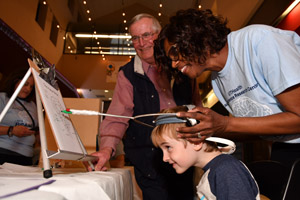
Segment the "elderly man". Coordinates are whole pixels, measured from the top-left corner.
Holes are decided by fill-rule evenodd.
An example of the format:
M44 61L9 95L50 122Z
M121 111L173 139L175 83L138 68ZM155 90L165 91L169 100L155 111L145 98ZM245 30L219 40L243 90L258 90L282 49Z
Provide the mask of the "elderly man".
M201 102L198 94L198 87L190 81L186 89L186 95L178 96L181 99L174 99L173 92L175 97L176 90L172 92L169 75L159 70L154 59L154 40L158 37L161 27L158 21L153 16L146 14L139 14L132 19L129 27L129 31L132 37L132 42L137 54L132 60L120 69L112 101L107 113L128 116L133 116L150 113L156 113L163 109L175 106L177 102L188 104L193 103L200 106ZM126 157L133 165L137 182L142 191L144 200L153 199L157 200L176 199L193 199L194 194L193 189L193 168L181 175L177 175L170 165L162 162L162 153L159 149L154 147L151 140L151 134L152 128L139 124L132 120L121 118L106 117L101 125L100 132L100 151L92 154L100 158L95 166L95 170L106 170L105 164L114 153L117 145L123 137L124 148ZM153 118L146 117L141 119L144 123L153 124ZM174 86L173 88L179 88Z

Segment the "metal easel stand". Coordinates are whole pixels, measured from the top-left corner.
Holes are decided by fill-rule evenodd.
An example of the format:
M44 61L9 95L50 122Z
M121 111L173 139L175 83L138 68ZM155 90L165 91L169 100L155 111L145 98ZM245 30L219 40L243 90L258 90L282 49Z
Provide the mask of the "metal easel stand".
M43 113L42 105L39 93L37 89L37 87L35 87L36 99L37 108L38 116L39 128L41 144L41 149L43 161L43 172L44 178L48 178L52 177L52 173L49 160L47 157L46 153L47 147L47 143L45 131L45 127ZM16 98L22 88L31 74L31 69L29 68L24 77L6 105L0 115L0 123Z

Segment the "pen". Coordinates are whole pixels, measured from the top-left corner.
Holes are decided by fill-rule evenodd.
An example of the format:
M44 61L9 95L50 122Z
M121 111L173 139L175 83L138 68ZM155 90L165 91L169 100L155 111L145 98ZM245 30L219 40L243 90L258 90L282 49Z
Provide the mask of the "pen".
M94 171L95 171L94 165L93 165L91 161L88 161L89 164L93 172Z

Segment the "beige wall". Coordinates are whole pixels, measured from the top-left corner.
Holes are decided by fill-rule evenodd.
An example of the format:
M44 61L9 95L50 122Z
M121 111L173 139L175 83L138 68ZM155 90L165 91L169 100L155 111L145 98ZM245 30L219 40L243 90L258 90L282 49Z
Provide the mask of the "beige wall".
M0 0L0 18L29 44L35 49L47 60L52 64L55 64L58 71L70 81L75 87L79 88L88 89L113 90L115 86L115 82L107 82L106 66L113 64L117 68L129 61L129 57L125 56L106 56L106 60L103 61L101 55L64 55L63 50L64 42L63 38L68 23L78 16L76 11L76 16L72 16L67 6L67 0L47 0L48 6L47 18L44 31L35 20L38 3L38 0ZM49 40L51 25L53 16L54 14L61 27L59 32L57 44L56 46Z
M48 4L48 9L44 31L35 20L38 3L38 0L0 0L0 16L3 21L7 24L28 43L35 49L52 64L56 64L62 55L64 42L63 38L67 24L71 19L72 17L67 6L67 0L59 0L59 2L54 0L47 0ZM58 34L58 38L56 46L50 41L50 32L53 15L55 16L59 23L61 27ZM66 3L58 3L62 1Z
M123 65L128 62L130 58L126 56L105 56L106 60L102 60L102 57L99 55L70 55L65 54L61 58L56 67L76 88L89 89L95 89L102 90L106 89L109 90L113 90L116 82L107 82L110 80L107 74L107 67L112 64L115 68L114 74L116 73L119 67Z

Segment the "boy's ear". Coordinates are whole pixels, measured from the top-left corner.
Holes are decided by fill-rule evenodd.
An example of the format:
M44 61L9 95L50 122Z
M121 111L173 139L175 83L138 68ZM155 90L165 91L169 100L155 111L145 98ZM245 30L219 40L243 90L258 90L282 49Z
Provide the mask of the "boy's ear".
M195 151L200 151L201 150L203 146L203 142L201 142L197 144L193 144L193 147Z

